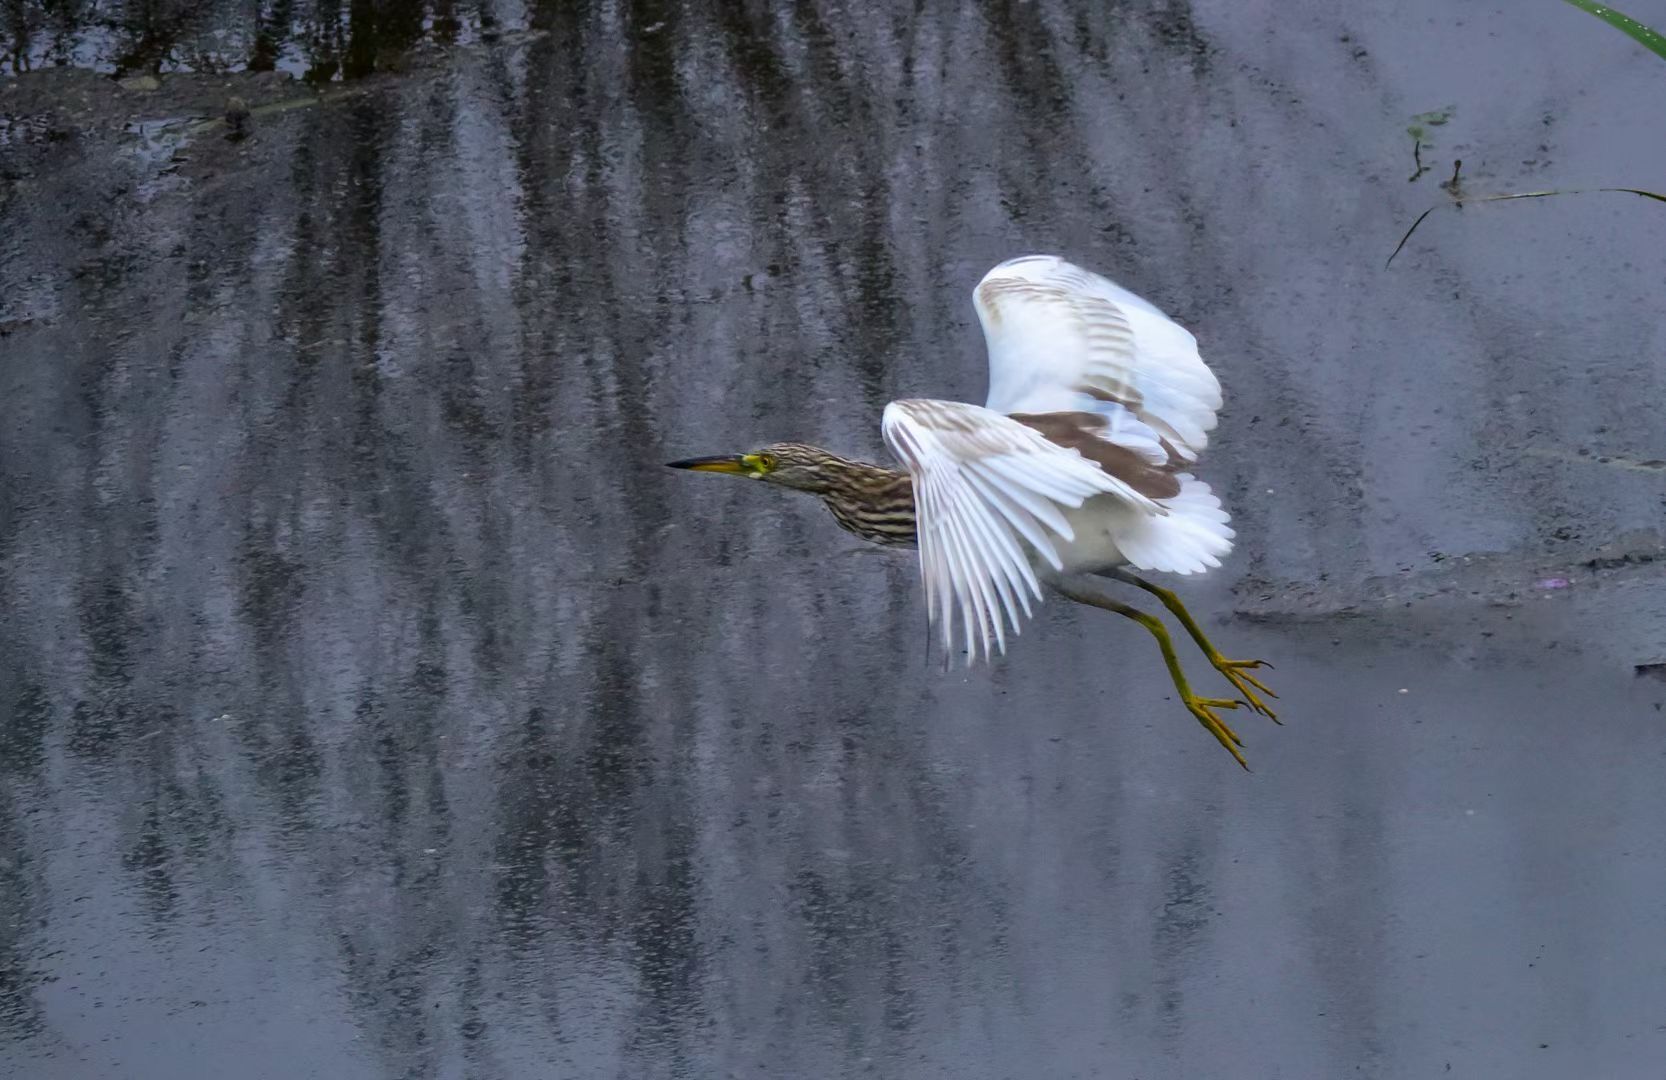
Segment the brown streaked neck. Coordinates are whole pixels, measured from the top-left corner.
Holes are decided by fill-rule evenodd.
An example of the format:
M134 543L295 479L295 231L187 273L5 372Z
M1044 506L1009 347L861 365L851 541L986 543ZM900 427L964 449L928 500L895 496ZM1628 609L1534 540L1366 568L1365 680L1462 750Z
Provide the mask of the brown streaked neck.
M845 529L871 542L886 545L905 545L915 543L915 507L911 477L907 472L873 464L839 459L832 469L828 489L819 493L838 524Z

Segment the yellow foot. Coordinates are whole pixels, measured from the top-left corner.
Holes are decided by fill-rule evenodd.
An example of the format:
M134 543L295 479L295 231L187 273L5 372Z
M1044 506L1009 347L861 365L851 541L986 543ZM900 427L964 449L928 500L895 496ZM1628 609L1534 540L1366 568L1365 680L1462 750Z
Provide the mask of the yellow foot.
M1279 696L1267 687L1256 677L1248 673L1249 669L1270 668L1271 664L1261 660L1238 661L1228 660L1216 653L1209 656L1212 664L1234 687L1243 697L1251 709L1280 724L1276 713L1257 696L1255 690L1275 699Z
M1244 703L1234 699L1199 698L1186 692L1181 698L1187 708L1236 760L1247 771L1247 763L1239 748L1243 745L1238 736L1215 714L1214 709L1237 709Z

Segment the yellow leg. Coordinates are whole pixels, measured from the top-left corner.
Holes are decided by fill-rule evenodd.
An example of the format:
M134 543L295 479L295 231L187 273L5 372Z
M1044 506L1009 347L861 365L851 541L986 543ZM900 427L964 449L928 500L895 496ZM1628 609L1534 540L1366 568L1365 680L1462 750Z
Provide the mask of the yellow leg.
M1217 671L1229 680L1253 710L1280 724L1277 714L1256 695L1255 690L1274 698L1278 696L1253 675L1248 673L1248 669L1271 668L1270 664L1261 660L1239 661L1226 659L1213 645L1175 593L1145 580L1121 568L1111 571L1108 575L1142 589L1157 597L1180 622Z
M1071 600L1117 613L1139 622L1156 638L1172 680L1186 708L1209 731L1247 772L1247 763L1239 748L1242 740L1214 713L1215 709L1236 709L1243 703L1235 699L1200 698L1193 693L1184 674L1167 630L1157 618L1145 612L1066 581L1055 579L1051 583L1056 590Z

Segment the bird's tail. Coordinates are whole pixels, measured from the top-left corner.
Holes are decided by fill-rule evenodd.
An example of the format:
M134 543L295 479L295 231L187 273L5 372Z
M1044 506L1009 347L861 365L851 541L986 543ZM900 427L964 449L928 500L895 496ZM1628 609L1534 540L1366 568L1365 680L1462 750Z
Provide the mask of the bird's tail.
M1235 531L1227 525L1230 518L1208 484L1182 473L1180 494L1157 501L1170 511L1166 516L1139 515L1121 526L1113 536L1123 557L1137 569L1185 574L1198 573L1220 565L1221 560L1230 552Z

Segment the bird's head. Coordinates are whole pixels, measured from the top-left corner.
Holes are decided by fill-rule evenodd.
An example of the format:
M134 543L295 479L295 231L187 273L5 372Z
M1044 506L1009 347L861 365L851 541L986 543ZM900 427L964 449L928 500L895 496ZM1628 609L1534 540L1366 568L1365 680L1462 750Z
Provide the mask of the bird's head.
M842 460L824 450L800 443L775 443L747 454L696 458L668 463L670 467L700 471L745 476L816 494L827 493L834 480L834 475Z

